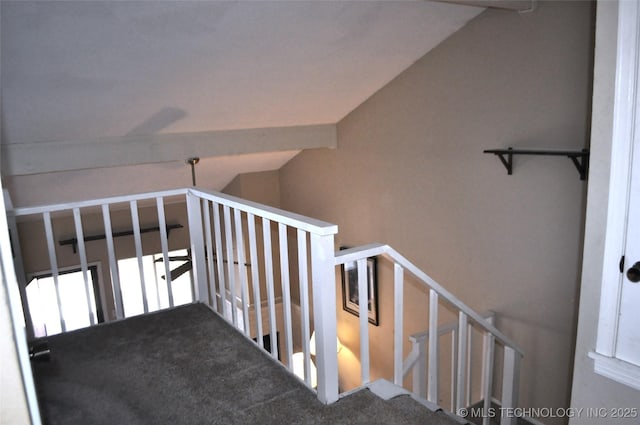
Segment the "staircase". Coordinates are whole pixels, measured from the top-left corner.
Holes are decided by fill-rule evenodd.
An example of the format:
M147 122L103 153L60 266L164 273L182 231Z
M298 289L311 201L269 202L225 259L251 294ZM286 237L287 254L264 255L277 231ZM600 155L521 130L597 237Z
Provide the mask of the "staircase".
M336 279L337 268L351 263L357 271L358 294L368 293L367 260L374 257L391 264L394 281L381 283L393 285L393 333L392 337L393 368L388 378L398 390L403 387L406 375L413 374L417 394L410 400L406 396L386 402L391 410L413 403L414 399L437 410L443 386L451 389L452 401L449 410L456 413L471 403L471 368L480 363L482 404L488 408L494 398L504 407L517 407L519 362L523 352L488 320L468 307L395 250L387 245L376 244L335 252L334 237L338 230L335 225L218 193L194 188L169 191L125 196L72 203L8 210L9 227L16 252L44 252L48 258L57 298L62 330L64 325L59 292L60 258L68 255L56 241L70 236L57 234L59 228L73 229L77 243L76 261L82 271L89 306L89 262L98 261L108 267L113 297L111 301L117 321L126 317L121 291L130 284L118 269L119 253L128 250L137 256L144 315L151 313L149 286L144 282L143 257L157 250L165 265L165 281L156 284L157 308L174 308L169 260L169 246L168 224L187 218L185 245L189 248L193 279L192 302L206 305L269 355L294 373L293 351L302 354L302 382L314 392L321 403L340 405L350 398L338 390ZM406 351L403 319L406 275L428 291L428 320L424 352ZM440 317L447 310L456 314L454 372L449 382L441 373L439 332L442 325ZM359 319L360 387L372 389L368 314L360 314ZM28 327L29 309L25 293L26 282L23 257L17 255L15 263ZM472 361L471 332L483 334L482 361ZM141 221L147 225L152 217L152 227L159 229L156 242L143 241ZM126 238L113 238L123 215L132 227ZM358 311L368 311L368 298L358 297ZM502 379L500 398L494 397L494 378ZM20 238L18 222L31 233L28 239ZM316 336L315 352L311 354L310 343L312 328ZM95 312L88 306L90 325L95 323ZM312 366L317 368L317 387L313 386ZM513 424L514 418L502 417L501 424ZM40 236L34 236L31 229L42 228ZM85 235L102 234L100 241Z

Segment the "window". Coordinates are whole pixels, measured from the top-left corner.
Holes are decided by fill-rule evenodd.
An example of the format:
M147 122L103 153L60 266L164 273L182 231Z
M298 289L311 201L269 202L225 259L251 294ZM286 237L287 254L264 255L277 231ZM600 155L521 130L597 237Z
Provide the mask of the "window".
M103 322L104 318L99 297L98 274L98 265L93 265L88 268L88 286L86 287L82 271L79 267L60 271L58 277L58 287L57 294L54 280L51 273L44 273L33 276L27 285L26 290L29 309L34 328L35 337L43 337L90 326L92 317L94 322ZM87 303L87 290L89 294Z
M171 288L167 287L165 268L162 254L147 255L142 257L142 263L143 277L140 276L137 257L118 260L123 305L125 318L144 313L144 299L146 298L148 311L151 312L170 307L169 294L170 289L174 306L191 303L193 301L192 284L191 259L188 251L184 249L169 252L169 264L171 272Z

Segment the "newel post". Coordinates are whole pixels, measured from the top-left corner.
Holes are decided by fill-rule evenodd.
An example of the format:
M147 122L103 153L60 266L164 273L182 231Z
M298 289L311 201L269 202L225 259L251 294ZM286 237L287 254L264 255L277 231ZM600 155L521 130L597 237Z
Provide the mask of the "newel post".
M338 400L338 375L337 352L336 309L336 294L334 244L334 235L318 235L310 233L311 251L313 305L314 325L316 336L317 390L318 399L325 404L329 404Z

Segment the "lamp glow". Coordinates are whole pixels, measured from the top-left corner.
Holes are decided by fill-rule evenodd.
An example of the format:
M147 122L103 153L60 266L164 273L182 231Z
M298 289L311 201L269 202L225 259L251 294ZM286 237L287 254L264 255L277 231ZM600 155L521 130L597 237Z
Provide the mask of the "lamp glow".
M316 354L316 334L314 330L310 339L309 344L309 348L310 354L315 356ZM337 351L335 352L340 352L341 348L342 350L342 345L339 339L340 338L336 338L337 346Z
M297 352L292 354L292 358L293 370L294 374L304 381L305 380L304 371L304 352ZM317 388L317 370L314 363L310 358L310 383L312 388Z

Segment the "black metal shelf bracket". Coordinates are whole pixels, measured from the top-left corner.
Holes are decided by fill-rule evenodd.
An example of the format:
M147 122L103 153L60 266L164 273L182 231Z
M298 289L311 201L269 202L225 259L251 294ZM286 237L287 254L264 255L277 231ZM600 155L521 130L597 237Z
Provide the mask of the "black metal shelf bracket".
M60 240L59 242L60 246L68 245L72 245L73 250L74 254L77 253L78 238L70 238L72 239ZM116 232L112 232L112 237L116 238L125 236L129 236L134 235L134 230L125 230L127 231ZM98 235L87 236L83 238L85 242L107 239L105 234L100 234ZM160 232L160 226L152 226L154 227L140 228L139 233L141 234L152 232ZM179 224L170 224L166 226L166 233L168 237L171 230L183 228L183 226Z
M564 156L570 159L578 171L581 180L586 180L589 164L589 149L582 149L581 151L573 150L544 150L522 149L514 149L510 147L506 149L496 149L484 150L483 153L492 154L497 156L505 167L509 175L513 175L513 155L528 155L551 156Z

